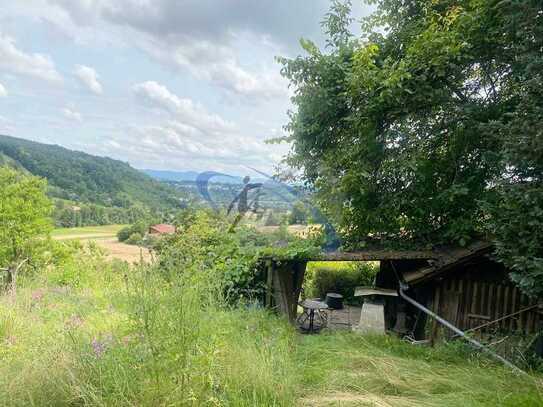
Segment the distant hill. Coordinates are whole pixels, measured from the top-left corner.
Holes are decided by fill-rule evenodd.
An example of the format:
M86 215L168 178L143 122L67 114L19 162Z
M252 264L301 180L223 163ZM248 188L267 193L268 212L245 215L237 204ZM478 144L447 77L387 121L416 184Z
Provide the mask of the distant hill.
M195 171L179 171L181 172L173 171L160 170L146 169L141 170L141 171L157 180L165 181L169 181L184 182L182 181L194 182L196 179L199 173Z
M157 180L172 182L195 182L200 173L195 171L173 171L163 170L143 169L141 171ZM226 175L224 176L216 176L212 178L212 183L235 184L242 184L243 177ZM265 182L268 180L261 178L257 178L251 177L251 182Z
M59 146L39 143L7 136L0 135L0 165L7 165L24 170L48 180L51 196L72 201L93 203L101 205L127 208L135 204L141 204L150 208L159 209L166 209L178 206L182 194L174 189L133 168L129 164L114 159L94 156L86 153L70 150Z

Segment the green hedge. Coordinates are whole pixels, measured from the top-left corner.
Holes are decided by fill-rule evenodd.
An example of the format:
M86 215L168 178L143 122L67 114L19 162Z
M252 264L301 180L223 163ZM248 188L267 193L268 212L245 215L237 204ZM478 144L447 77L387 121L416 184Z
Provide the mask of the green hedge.
M333 292L338 293L343 295L346 302L351 303L355 301L354 292L356 286L369 286L373 285L374 278L378 268L377 264L373 262L311 262L307 263L306 278L304 289L307 298L325 298L326 293Z

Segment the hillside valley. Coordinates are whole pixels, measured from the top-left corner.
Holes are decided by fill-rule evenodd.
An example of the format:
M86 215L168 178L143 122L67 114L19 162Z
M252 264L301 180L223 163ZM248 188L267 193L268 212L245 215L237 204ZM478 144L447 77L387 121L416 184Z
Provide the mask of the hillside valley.
M138 204L155 209L166 209L179 207L179 199L184 197L179 192L135 169L127 163L109 158L95 156L85 153L71 150L55 145L49 145L7 136L0 135L0 163L6 164L13 167L47 179L50 188L49 193L52 197L76 202L91 203L106 206L125 208Z

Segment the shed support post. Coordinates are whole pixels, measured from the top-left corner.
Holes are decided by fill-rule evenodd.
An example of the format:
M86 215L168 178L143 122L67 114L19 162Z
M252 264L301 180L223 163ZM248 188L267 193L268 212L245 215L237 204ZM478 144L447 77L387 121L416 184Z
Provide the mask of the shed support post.
M265 305L268 309L272 307L273 280L274 264L272 260L267 260L266 263L266 292Z
M434 318L432 322L431 332L430 337L430 342L431 346L434 346L438 336L439 330L438 331L439 325L438 320ZM433 311L437 314L439 314L441 288L440 286L436 286L435 291L435 293L433 305Z

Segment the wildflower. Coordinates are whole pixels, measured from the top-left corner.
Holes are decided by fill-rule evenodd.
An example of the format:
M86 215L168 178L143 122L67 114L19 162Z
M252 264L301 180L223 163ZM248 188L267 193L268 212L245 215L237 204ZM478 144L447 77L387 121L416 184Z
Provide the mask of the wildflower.
M92 348L94 353L97 358L99 358L105 353L107 349L113 345L114 339L112 334L111 333L107 333L102 340L95 337L93 339L91 343Z
M106 349L106 345L105 343L100 341L96 338L93 338L93 339L91 343L93 351L96 357L99 358L105 353Z
M83 325L84 321L80 316L76 315L72 315L66 322L65 324L67 328L77 328Z
M42 299L45 293L43 289L40 288L32 292L31 297L32 301L38 302L39 301Z

